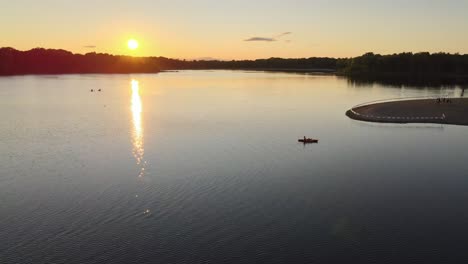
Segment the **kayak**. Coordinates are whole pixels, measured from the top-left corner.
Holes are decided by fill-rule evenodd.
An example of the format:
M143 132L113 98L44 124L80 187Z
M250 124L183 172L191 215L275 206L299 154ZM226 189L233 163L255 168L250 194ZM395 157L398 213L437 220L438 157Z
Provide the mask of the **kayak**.
M297 141L305 144L308 143L318 143L318 139L313 139L309 138L307 139L300 139Z

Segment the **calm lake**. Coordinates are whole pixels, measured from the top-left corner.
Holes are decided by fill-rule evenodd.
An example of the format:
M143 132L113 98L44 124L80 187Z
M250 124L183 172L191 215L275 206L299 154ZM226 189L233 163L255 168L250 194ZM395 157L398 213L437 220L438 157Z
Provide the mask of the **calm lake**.
M468 239L468 127L415 124L403 125L365 123L348 119L344 114L350 107L367 101L398 97L460 95L460 88L424 88L353 84L345 79L333 76L235 71L182 71L156 74L106 75L19 76L0 77L0 263L324 263L460 263L468 261L466 246ZM319 144L305 146L296 141L303 136L319 138Z

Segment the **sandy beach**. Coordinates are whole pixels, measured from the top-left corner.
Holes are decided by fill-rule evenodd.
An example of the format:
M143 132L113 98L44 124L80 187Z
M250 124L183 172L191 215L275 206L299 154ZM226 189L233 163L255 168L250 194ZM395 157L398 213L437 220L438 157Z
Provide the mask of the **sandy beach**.
M451 98L449 102L439 102L435 99L428 99L408 100L378 103L361 106L351 109L346 112L346 115L352 119L371 122L394 123L428 123L443 124L464 125L468 125L468 98Z

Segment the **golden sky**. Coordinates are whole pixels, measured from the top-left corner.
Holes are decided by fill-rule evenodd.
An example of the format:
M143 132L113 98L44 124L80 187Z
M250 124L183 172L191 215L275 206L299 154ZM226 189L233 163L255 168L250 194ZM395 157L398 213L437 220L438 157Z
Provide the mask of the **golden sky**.
M174 58L192 59L209 57L220 59L249 59L275 57L302 57L323 56L342 57L357 56L369 51L384 54L407 51L451 52L468 53L468 17L465 13L468 8L468 1L395 0L391 1L365 0L347 1L327 0L254 1L240 0L226 1L204 0L195 1L167 0L112 1L108 0L93 1L89 0L74 1L66 0L16 0L3 3L0 12L0 47L8 46L23 50L37 47L66 49L76 53L99 52L140 56L164 56ZM134 51L127 49L127 42L131 37L139 41L139 48Z

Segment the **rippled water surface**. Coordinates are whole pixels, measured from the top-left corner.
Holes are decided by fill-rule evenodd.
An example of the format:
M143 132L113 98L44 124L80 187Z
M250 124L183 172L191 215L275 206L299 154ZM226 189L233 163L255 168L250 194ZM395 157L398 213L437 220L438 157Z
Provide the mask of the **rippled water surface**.
M79 75L0 77L0 263L419 263L468 261L465 245L468 234L468 127L429 125L387 125L364 123L348 119L343 113L352 106L367 101L405 96L458 95L459 88L428 89L354 84L338 77L295 74L229 71L184 71L152 75ZM320 144L303 146L296 141L303 135L320 139Z

